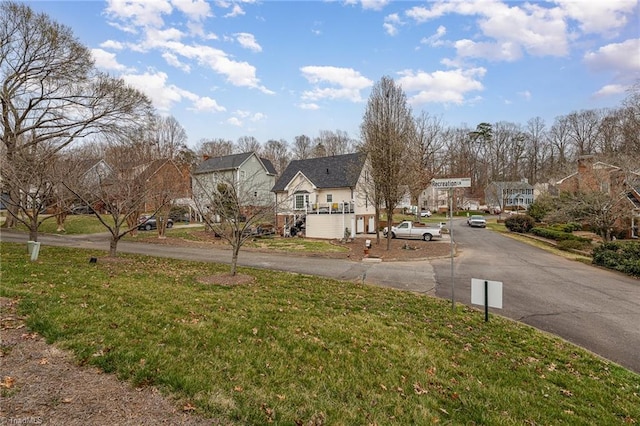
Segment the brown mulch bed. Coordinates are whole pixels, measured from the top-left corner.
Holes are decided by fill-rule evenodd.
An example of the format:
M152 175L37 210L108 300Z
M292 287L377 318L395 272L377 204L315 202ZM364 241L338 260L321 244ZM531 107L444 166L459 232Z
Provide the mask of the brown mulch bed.
M344 247L347 251L337 252L301 252L282 251L283 254L291 255L321 257L339 259L345 259L357 261L367 258L385 261L403 261L445 257L450 255L450 249L449 239L435 239L429 242L414 240L392 239L390 246L387 250L387 240L381 236L380 243L376 243L375 234L367 237L358 237L351 242L332 241L332 244ZM228 243L220 238L216 238L210 233L199 231L193 234L200 239L197 241L168 237L161 239L154 237L139 238L138 241L147 243L187 247L205 247L213 245L219 248L229 249ZM249 244L244 244L240 250L244 252L262 252L277 253L277 250L270 249L266 250L249 246ZM365 254L365 239L370 239L372 245L368 254Z

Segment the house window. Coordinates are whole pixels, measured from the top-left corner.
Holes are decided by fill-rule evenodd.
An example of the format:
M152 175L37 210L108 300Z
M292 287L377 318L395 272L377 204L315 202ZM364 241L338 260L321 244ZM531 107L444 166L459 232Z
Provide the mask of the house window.
M600 187L601 191L605 193L609 193L609 183L604 181L600 183Z
M332 194L327 194L326 197L326 202L328 203L332 203L333 199L332 201Z
M305 207L309 202L309 195L307 194L296 194L295 196L294 205L294 209L298 210L302 210L306 208Z

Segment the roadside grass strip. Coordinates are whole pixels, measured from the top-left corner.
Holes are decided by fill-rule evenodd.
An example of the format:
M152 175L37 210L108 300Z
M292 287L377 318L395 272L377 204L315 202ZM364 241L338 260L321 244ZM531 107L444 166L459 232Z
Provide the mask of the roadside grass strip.
M102 257L105 253L47 246L32 263L23 244L0 243L2 266L1 296L18 299L20 313L27 316L27 326L53 343L72 351L80 365L93 364L137 386L155 386L178 399L183 406L194 407L197 414L222 420L222 424L490 424L511 425L534 424L636 424L640 422L640 376L558 338L496 315L486 324L482 312L461 305L453 312L448 301L406 292L297 274L240 268L239 273L254 276L252 283L232 286L201 284L199 278L228 272L229 266L123 254L115 261ZM89 257L98 257L97 263L88 263Z

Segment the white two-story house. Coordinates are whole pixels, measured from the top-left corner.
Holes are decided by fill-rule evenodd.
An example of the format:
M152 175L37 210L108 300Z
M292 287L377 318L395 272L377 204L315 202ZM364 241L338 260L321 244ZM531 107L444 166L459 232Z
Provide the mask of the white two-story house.
M375 233L374 216L376 210L367 196L368 164L364 153L354 153L342 155L291 161L277 181L272 190L276 195L277 221L278 228L287 236L292 227L304 232L307 237L316 238L342 238L347 234L352 237L357 233Z

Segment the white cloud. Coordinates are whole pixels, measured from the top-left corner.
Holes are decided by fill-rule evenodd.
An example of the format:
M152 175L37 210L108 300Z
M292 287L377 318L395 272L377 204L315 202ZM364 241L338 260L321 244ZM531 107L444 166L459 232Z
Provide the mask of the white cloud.
M297 105L300 109L309 110L317 110L321 108L317 105L318 104L313 103L301 103Z
M225 123L238 127L242 127L243 123L241 120L236 117L231 117L225 121L227 122Z
M516 3L515 7L496 0L488 0L481 2L445 2L435 3L429 8L421 6L408 9L405 13L407 17L421 23L450 14L455 14L478 17L477 24L482 33L473 40L461 40L456 43L459 56L484 57L493 60L505 60L509 61L519 58L523 52L536 56L562 56L568 53L567 25L563 11L559 8L548 8L529 3ZM484 36L489 40L481 40Z
M594 52L587 52L584 57L584 61L589 68L594 71L612 72L615 84L606 85L595 93L595 97L600 97L621 94L632 84L640 79L640 46L640 38L638 39L630 39L620 43L613 43L602 47Z
M210 68L216 72L225 76L228 82L236 86L248 87L255 88L266 94L273 94L274 92L260 85L260 81L256 76L256 71L255 67L246 62L240 62L231 60L225 52L219 49L204 45L189 45L176 41L160 41L152 47L170 51L177 57L181 57L196 61L201 65Z
M114 53L108 52L102 49L92 49L91 51L97 67L105 70L124 71L129 70L126 66L121 64L116 60L116 56Z
M391 0L361 0L361 4L363 9L370 10L374 10L378 11L383 9L390 1Z
M172 0L173 5L179 10L185 14L189 17L189 19L198 21L211 16L211 12L209 4L203 0Z
M190 110L201 111L223 112L227 110L218 104L214 99L207 97L200 97L195 99L193 103L193 108L189 108Z
M177 57L177 56L169 52L164 52L162 56L168 64L179 69L187 73L191 72L190 71L190 67L187 63L182 63Z
M147 72L143 74L126 74L121 76L125 82L140 90L148 96L156 108L162 111L169 111L172 105L181 101L185 96L186 92L173 85L167 85L167 74L162 72L157 72L153 73Z
M503 61L514 61L522 57L522 52L518 44L510 42L497 43L489 42L474 42L473 40L459 40L454 43L458 56L464 58L484 58L488 60Z
M256 122L261 121L266 119L267 117L265 114L261 113L256 113L251 117L251 121Z
M430 46L435 47L442 45L443 43L441 39L446 35L447 30L445 26L440 25L437 29L435 34L431 36L423 38L420 42L422 44L426 44Z
M303 99L313 101L325 98L334 99L345 99L354 102L362 102L360 91L373 85L372 81L363 76L358 72L349 68L341 68L329 66L305 66L300 69L304 77L312 84L317 86L324 84L338 87L326 88L316 87L312 90L306 91L302 94Z
M563 15L559 9L555 8L550 9L525 2L522 7L510 7L504 4L496 4L492 7L485 10L484 18L479 21L479 25L484 35L496 40L499 45L512 44L534 56L563 56L567 54L569 49L567 37L567 28Z
M143 74L126 74L121 76L125 82L145 93L151 100L153 104L159 111L164 112L170 111L173 105L186 99L192 102L192 106L189 110L222 112L226 109L218 105L216 101L207 97L203 97L168 83L168 77L166 73L157 71L158 72L147 72Z
M171 3L167 0L154 0L150 1L140 0L108 0L108 5L106 9L107 16L112 17L136 26L149 27L161 27L164 23L162 16L164 14L170 14L172 10Z
M394 12L394 14L387 15L384 19L383 27L388 35L393 36L398 35L398 29L397 27L403 24L398 14Z
M465 97L468 92L479 91L485 89L479 80L486 74L486 69L480 67L465 70L461 69L446 71L437 71L432 73L428 73L421 71L416 72L409 70L401 72L398 82L406 93L418 92L408 99L412 104L417 105L428 103L441 103L462 104L466 102Z
M604 86L594 94L594 97L606 97L623 94L628 90L629 86L625 85L615 84L607 85Z
M236 39L241 46L255 52L261 52L262 48L256 41L254 35L249 33L235 33Z
M118 41L110 40L108 40L100 44L100 47L107 49L116 50L120 50L124 49L125 45L122 43Z
M146 35L144 43L144 47L147 48L163 47L167 43L173 41L179 41L183 38L184 34L183 32L175 28L169 28L164 30L154 29L156 28L151 28L146 31Z
M245 15L245 13L241 6L240 6L236 4L232 6L232 11L224 15L225 18L237 17L238 16Z
M636 39L630 39L620 43L614 43L604 46L593 52L587 52L583 58L588 67L597 71L608 70L612 70L620 74L628 74L631 79L640 77L640 38Z
M598 33L606 35L613 35L620 29L627 25L629 21L629 17L637 22L637 14L638 0L593 1L555 0L567 17L578 21L581 29L585 33Z

